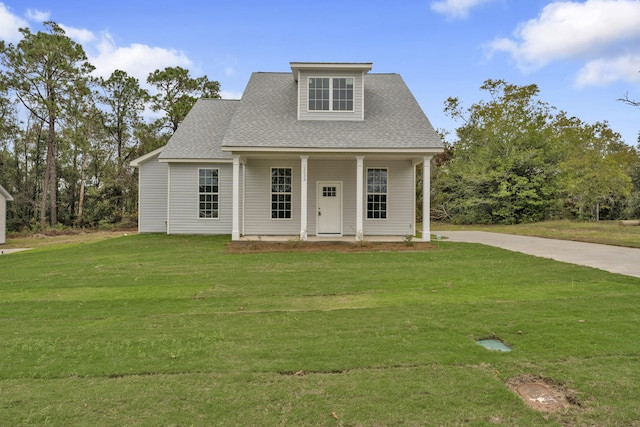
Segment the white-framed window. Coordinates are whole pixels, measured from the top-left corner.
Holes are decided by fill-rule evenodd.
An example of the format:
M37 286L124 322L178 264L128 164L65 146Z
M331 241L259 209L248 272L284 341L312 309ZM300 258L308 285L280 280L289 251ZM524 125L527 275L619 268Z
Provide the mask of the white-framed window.
M199 218L217 219L219 216L219 170L215 168L202 168L198 170L198 176L199 186L198 190L199 204Z
M388 181L388 170L385 168L367 168L367 219L387 219L387 203Z
M354 111L354 78L348 77L337 77L333 78L323 77L310 77L308 83L308 111Z
M271 168L271 219L291 219L292 215L292 168Z

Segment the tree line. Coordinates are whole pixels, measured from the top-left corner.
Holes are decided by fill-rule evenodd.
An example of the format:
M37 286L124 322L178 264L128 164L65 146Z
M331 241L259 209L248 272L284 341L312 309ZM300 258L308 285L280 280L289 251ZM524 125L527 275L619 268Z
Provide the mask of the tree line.
M137 213L137 181L128 161L165 144L199 97L219 98L220 84L205 77L192 77L187 69L170 67L150 73L146 81L153 89L153 95L141 86L139 80L118 69L107 78L96 78L91 74L96 68L89 62L82 46L67 36L62 28L54 22L44 22L44 31L33 33L28 29L20 29L23 38L14 45L0 40L0 183L15 197L8 207L7 228L12 231L35 230L50 227L104 227L135 224ZM156 112L157 119L145 119L147 109Z
M0 43L0 183L15 197L8 207L8 229L12 231L35 231L48 227L110 227L118 225L135 225L137 218L137 177L128 162L165 144L199 97L219 98L220 84L205 77L192 77L185 68L169 67L149 74L146 81L154 94L141 87L139 80L118 69L107 78L96 78L82 46L69 38L56 22L45 22L45 30L34 33L21 28L23 38L16 44ZM606 122L586 123L541 101L537 85L516 86L501 80L487 80L481 87L488 98L465 108L457 97L445 101L445 112L460 124L442 154L433 159L431 219L463 223L510 224L560 218L571 218L588 220L640 218L640 157L637 148L627 145ZM620 101L639 108L640 103L625 96ZM159 118L150 120L147 110L155 111ZM422 197L420 178L416 196Z
M586 123L576 117L571 117L539 99L539 88L535 85L517 86L501 80L487 80L481 87L487 99L465 108L458 98L449 98L445 104L445 113L460 123L453 142L448 144L444 153L433 160L437 165L433 169L432 219L461 223L512 224L563 218L587 220L640 218L640 160L638 148L625 144L620 135L611 129L608 122ZM640 106L638 102L625 98L619 100L633 106Z

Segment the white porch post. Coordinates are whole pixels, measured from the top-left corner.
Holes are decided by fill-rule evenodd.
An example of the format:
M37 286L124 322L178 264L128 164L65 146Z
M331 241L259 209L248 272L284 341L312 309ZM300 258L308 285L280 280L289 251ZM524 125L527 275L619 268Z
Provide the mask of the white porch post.
M300 240L307 240L307 197L308 199L307 176L308 156L300 156L301 160L301 192L300 190L301 198L301 208L300 231Z
M432 156L425 156L423 159L423 204L422 208L423 216L423 220L422 241L426 242L430 242L430 163Z
M356 241L361 241L364 239L363 226L363 191L364 183L363 164L364 156L357 156L357 165L356 188Z
M233 157L232 182L232 240L235 241L240 240L240 229L239 231L240 220L240 160L239 156L235 155Z

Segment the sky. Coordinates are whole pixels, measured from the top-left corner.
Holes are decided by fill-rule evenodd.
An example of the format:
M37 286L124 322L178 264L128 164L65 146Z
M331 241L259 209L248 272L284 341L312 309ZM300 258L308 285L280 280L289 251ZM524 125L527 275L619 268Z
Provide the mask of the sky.
M444 106L448 97L457 97L465 108L486 99L488 94L479 88L488 79L501 79L513 85L538 85L540 100L590 124L607 121L628 145L637 145L640 128L640 110L617 100L623 96L640 101L640 0L325 0L318 2L279 0L155 0L151 2L140 0L89 1L85 0L0 0L0 39L15 44L20 40L19 28L29 28L33 33L42 30L42 21L53 21L62 26L69 37L82 44L97 75L107 77L118 68L137 78L144 85L148 74L158 69L178 66L189 69L193 77L205 76L220 83L223 98L239 99L253 71L289 72L291 62L373 62L372 73L396 73L401 75L435 128L454 134L460 124L445 115Z

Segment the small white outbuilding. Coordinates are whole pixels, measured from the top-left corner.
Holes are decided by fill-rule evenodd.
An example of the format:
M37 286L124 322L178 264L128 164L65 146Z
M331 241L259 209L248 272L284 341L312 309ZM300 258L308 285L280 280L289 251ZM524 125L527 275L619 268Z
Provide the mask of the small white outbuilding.
M12 196L0 185L0 244L6 244L6 213L7 211L6 206L6 202L13 200Z

